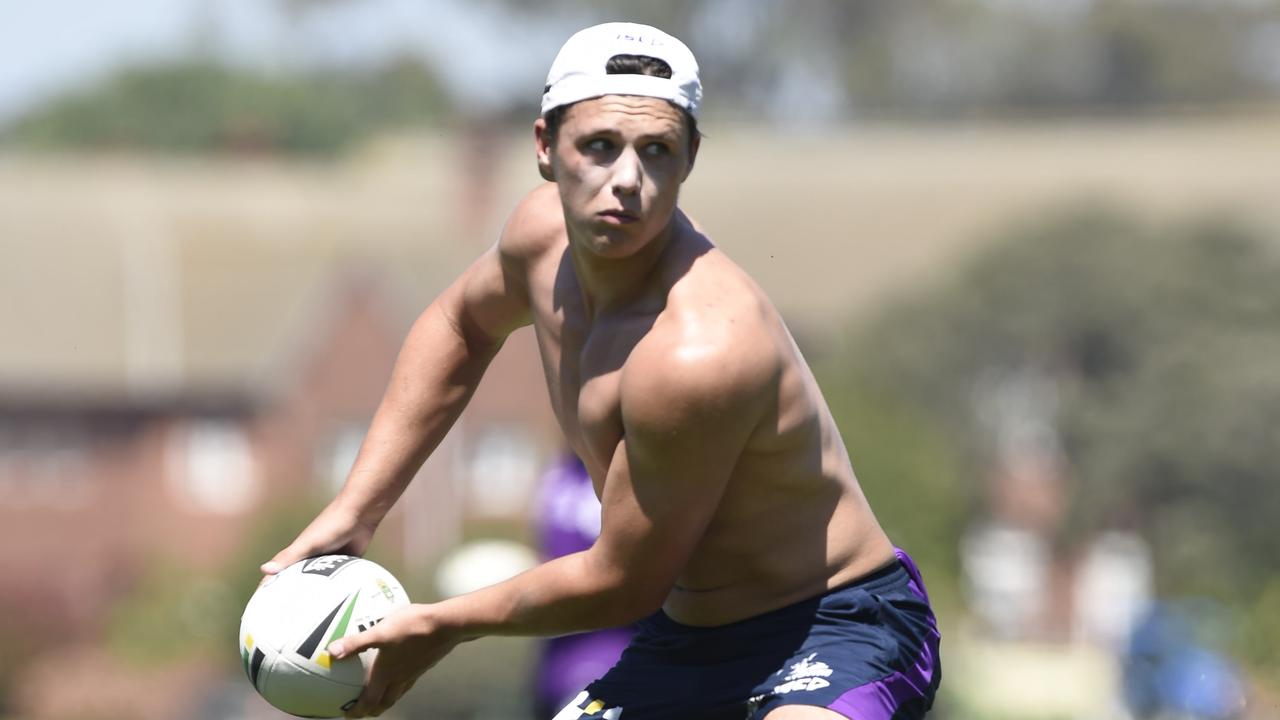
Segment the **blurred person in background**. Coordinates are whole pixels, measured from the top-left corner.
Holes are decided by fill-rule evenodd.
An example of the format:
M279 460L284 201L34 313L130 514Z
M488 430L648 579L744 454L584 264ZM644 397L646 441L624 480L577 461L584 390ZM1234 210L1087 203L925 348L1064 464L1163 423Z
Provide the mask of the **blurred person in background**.
M332 552L362 553L383 517L462 411L509 332L531 323L537 332L552 403L569 445L582 460L602 503L600 536L588 547L476 592L395 612L374 628L333 643L329 649L339 659L371 647L381 649L351 717L379 716L458 644L488 635L554 636L637 623L638 632L613 668L578 694L555 720L673 718L906 720L926 714L939 684L938 631L918 569L882 530L859 486L825 400L783 321L761 289L676 207L680 187L692 170L700 140L696 123L702 93L696 60L684 44L654 27L610 22L575 33L554 60L534 127L536 158L545 183L519 202L499 240L429 306L409 333L380 407L343 490L295 540L261 568L269 574L307 556Z
M538 546L543 561L588 550L599 536L601 507L585 465L573 452L565 452L541 475L535 506L535 521ZM631 627L605 629L547 639L541 644L535 674L535 717L548 718L572 699L587 684L603 674L615 664L634 633Z
M1182 607L1168 602L1154 604L1134 629L1126 653L1122 656L1124 697L1134 717L1142 719L1175 717L1198 720L1225 720L1242 717L1246 706L1246 691L1238 671L1229 660L1199 640L1190 617L1204 618L1212 615L1212 607Z

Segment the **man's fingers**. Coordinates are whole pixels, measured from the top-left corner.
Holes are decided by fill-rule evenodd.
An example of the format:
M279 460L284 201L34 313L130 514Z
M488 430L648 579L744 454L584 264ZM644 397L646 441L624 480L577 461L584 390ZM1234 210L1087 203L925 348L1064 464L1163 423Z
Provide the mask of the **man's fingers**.
M371 717L378 717L395 705L413 683L399 683L386 689L377 705L371 708L370 713Z
M367 689L352 712L360 712L369 717L379 717L397 703L401 698L413 685L415 681L408 681L385 687L382 691L376 702L372 699L376 696ZM370 701L365 701L366 694Z
M260 565L260 572L264 575L258 585L260 586L264 584L275 575L293 563L292 557L288 547L275 556L269 561Z
M393 698L389 688L389 682L376 661L370 671L365 686L355 705L345 716L349 718L377 717L389 707L399 697L398 692ZM330 645L332 647L358 636L353 636Z
M295 562L306 557L294 550L293 544L278 553L270 560L260 566L260 571L266 575L274 575Z
M360 653L367 649L379 646L381 638L377 626L367 631L344 637L331 643L327 648L330 655L335 659L342 659L351 655Z
M344 718L363 718L368 716L380 705L385 688L376 686L371 683L366 686L360 695L355 706L344 714Z

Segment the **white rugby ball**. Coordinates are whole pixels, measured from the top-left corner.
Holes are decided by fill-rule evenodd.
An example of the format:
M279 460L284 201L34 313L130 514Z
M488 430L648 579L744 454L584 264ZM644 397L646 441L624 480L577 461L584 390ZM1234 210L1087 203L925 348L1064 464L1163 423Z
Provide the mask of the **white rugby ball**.
M401 584L391 573L373 561L349 555L325 555L301 561L268 578L251 597L242 615L239 638L244 669L255 690L275 708L300 717L336 718L353 705L362 690L367 668L376 656L375 648L337 661L327 653L328 644L342 637L358 633L380 622L390 611L411 602Z

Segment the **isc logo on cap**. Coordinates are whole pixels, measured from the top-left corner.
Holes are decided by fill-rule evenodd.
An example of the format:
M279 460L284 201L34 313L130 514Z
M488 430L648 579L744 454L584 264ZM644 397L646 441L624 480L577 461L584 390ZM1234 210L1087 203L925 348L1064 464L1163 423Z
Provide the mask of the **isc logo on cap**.
M628 33L619 33L616 37L617 39L652 46L659 46L663 44L660 38L656 38L650 39L640 35L635 35Z

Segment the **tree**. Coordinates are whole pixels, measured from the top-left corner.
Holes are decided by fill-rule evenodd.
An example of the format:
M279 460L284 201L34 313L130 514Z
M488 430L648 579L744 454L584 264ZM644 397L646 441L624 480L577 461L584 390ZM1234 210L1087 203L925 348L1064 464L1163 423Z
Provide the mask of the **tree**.
M392 127L436 122L442 115L446 104L443 89L432 72L413 60L403 60L369 73L337 73L277 76L238 70L210 61L196 59L126 69L95 88L54 101L18 120L4 133L17 142L41 148L126 148L188 153L242 151L318 155L331 155L374 133Z
M860 353L859 369L873 386L909 405L960 442L964 477L979 478L992 458L993 440L978 416L974 390L990 375L1031 369L1052 381L1058 399L1052 421L1071 480L1069 518L1058 540L1068 545L1097 531L1122 526L1140 531L1155 550L1157 587L1164 594L1207 594L1242 612L1258 612L1277 597L1280 557L1274 551L1274 521L1280 514L1280 362L1280 247L1224 217L1152 229L1115 209L1078 208L1014 230L945 285L911 303L890 310L869 329L853 335L848 347L876 349ZM1248 645L1274 648L1279 636Z

